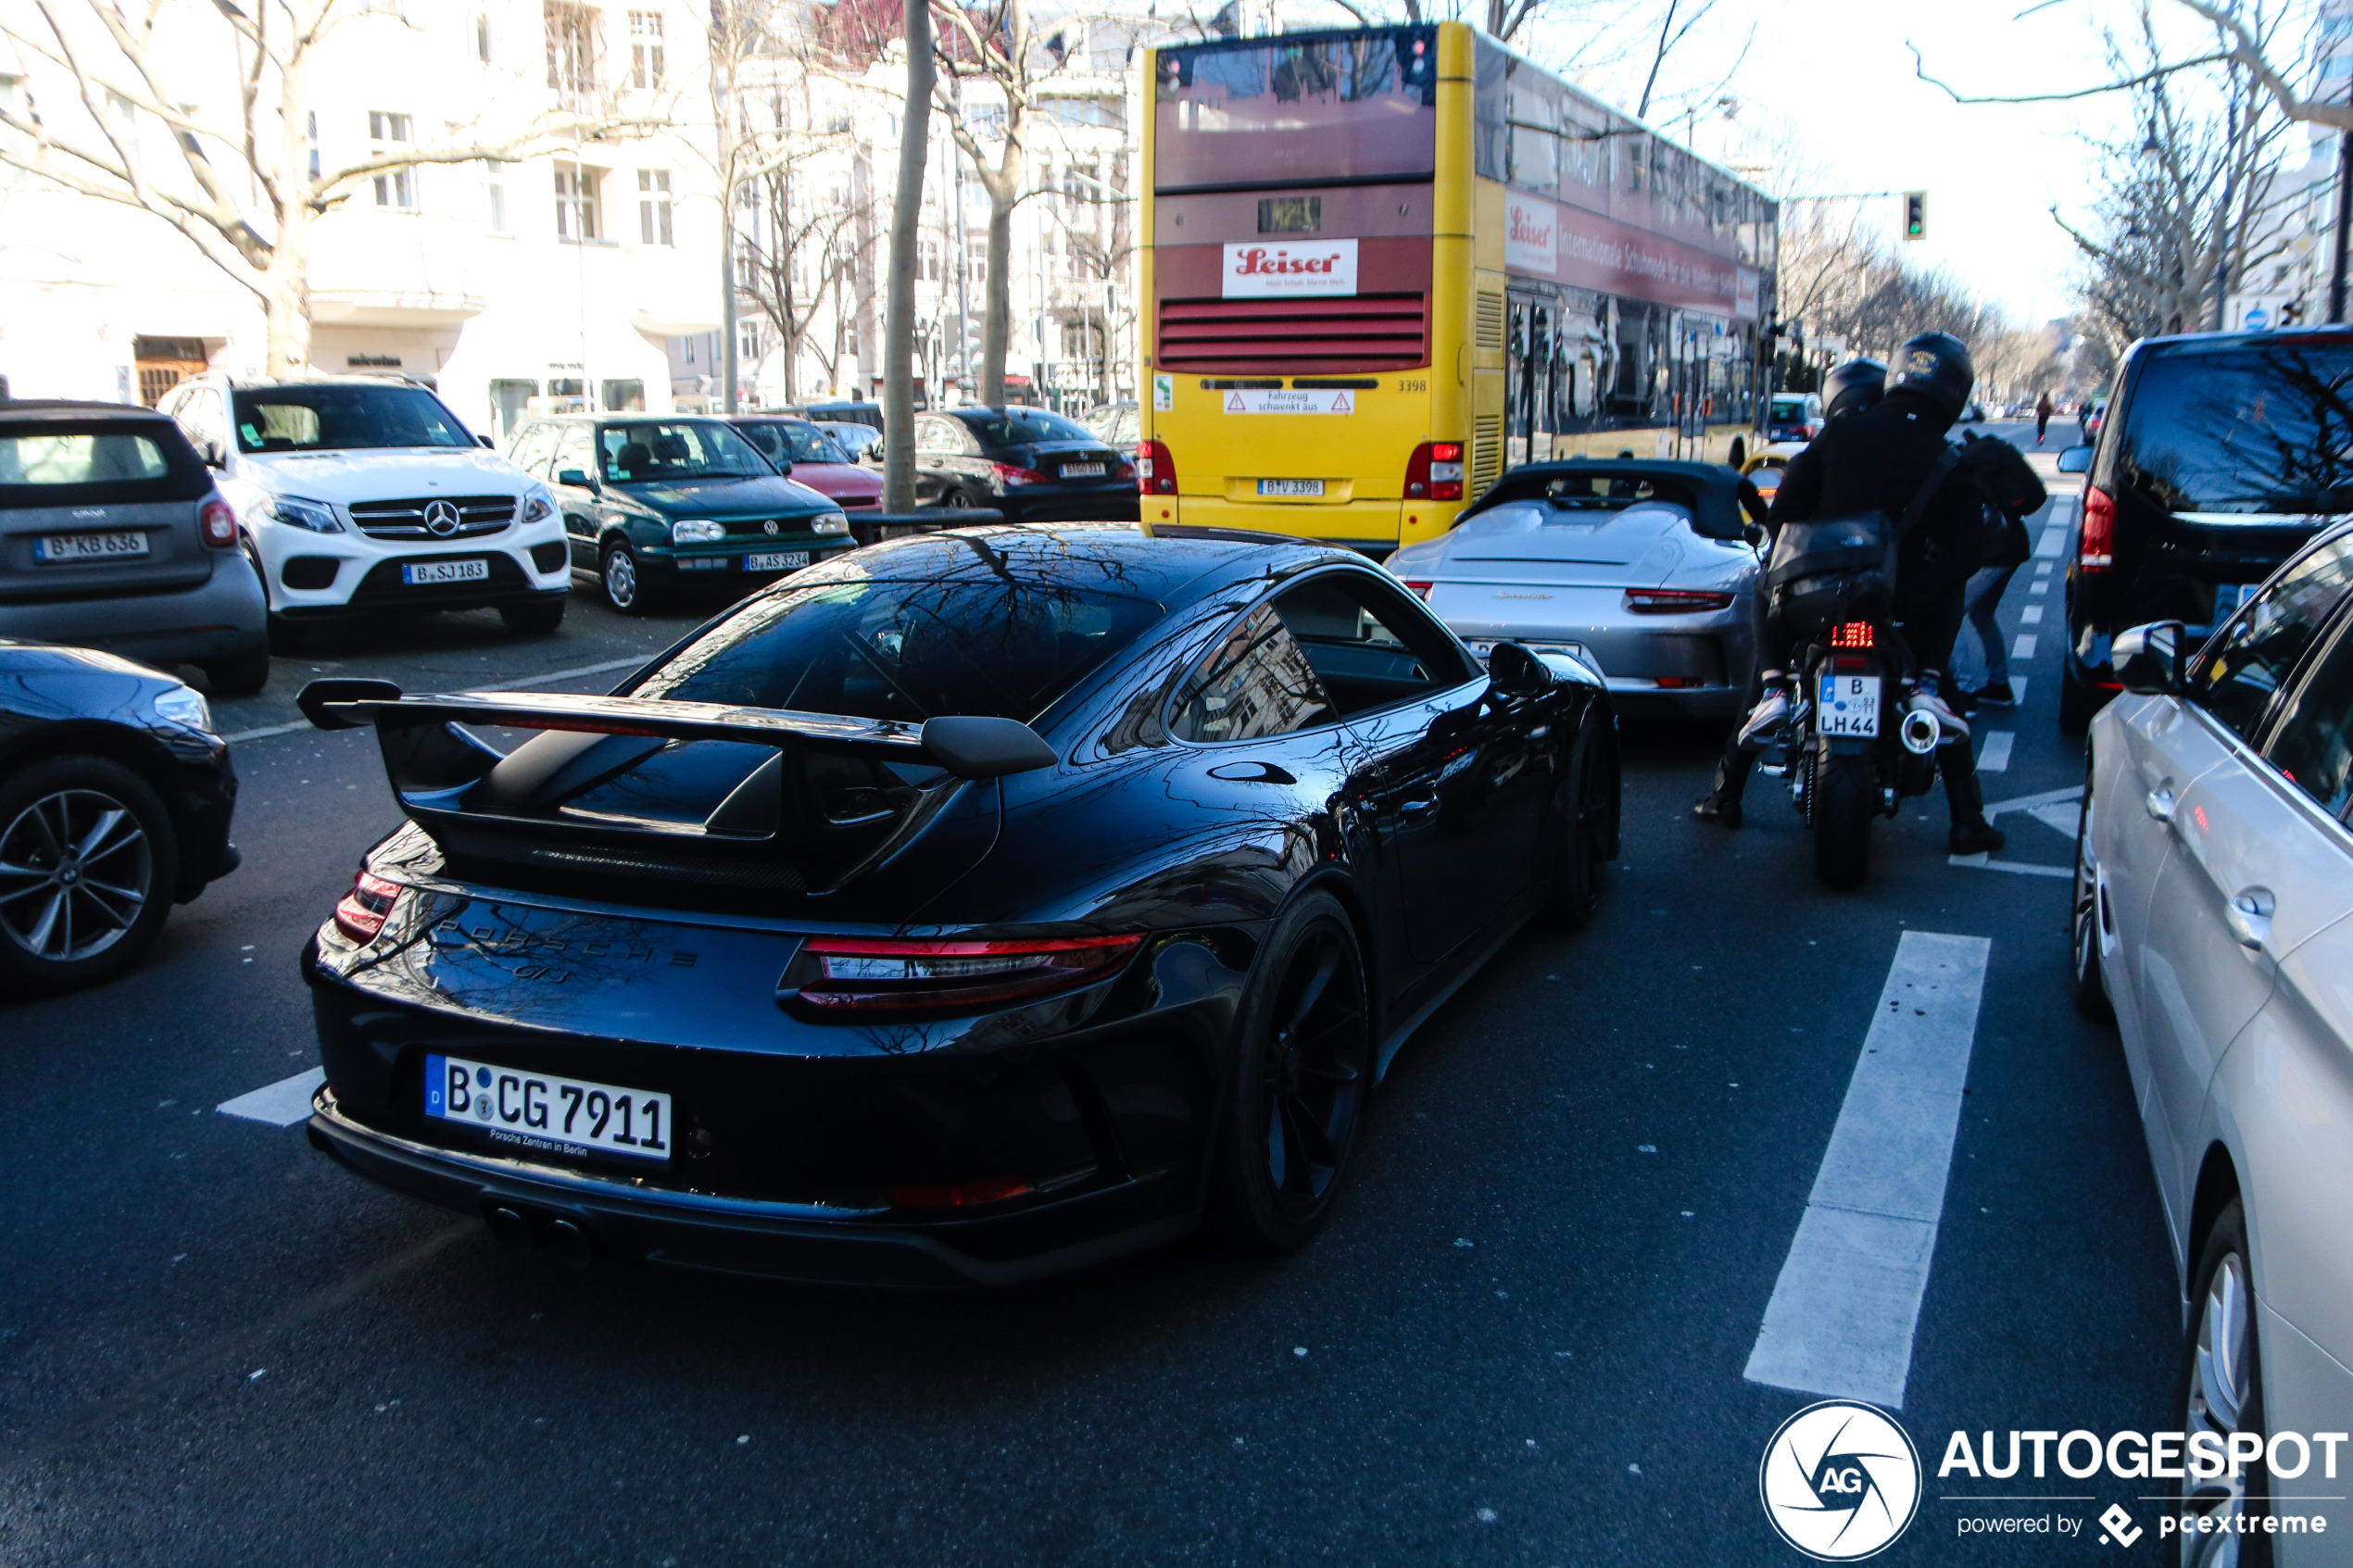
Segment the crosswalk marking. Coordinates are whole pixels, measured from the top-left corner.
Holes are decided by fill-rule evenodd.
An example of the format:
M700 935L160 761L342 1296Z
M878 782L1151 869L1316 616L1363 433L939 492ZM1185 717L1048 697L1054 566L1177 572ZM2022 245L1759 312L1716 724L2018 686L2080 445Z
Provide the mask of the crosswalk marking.
M1894 1410L1902 1408L1919 1314L1931 1266L1990 950L1986 938L1906 931L1901 940L1798 1229L1776 1285L1745 1371L1747 1380L1779 1388L1869 1400Z

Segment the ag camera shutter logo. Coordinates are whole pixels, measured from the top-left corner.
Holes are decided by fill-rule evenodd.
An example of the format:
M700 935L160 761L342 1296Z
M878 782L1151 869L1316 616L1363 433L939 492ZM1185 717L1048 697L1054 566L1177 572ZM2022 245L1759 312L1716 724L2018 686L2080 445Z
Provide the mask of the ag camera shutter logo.
M1825 1562L1850 1562L1870 1557L1898 1539L1914 1517L1920 1496L1921 1465L1917 1450L1902 1427L1878 1408L1855 1401L1827 1400L1805 1408L1784 1422L1768 1443L1760 1470L1760 1495L1767 1516L1781 1537L1805 1556Z

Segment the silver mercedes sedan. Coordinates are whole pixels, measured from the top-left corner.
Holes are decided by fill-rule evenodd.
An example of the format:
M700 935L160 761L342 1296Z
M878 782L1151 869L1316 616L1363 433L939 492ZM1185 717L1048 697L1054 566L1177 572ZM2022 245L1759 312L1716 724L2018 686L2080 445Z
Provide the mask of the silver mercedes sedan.
M1443 537L1400 549L1386 564L1483 659L1496 641L1518 641L1537 650L1573 653L1599 670L1620 710L1720 720L1739 711L1756 666L1763 612L1755 585L1764 534L1743 515L1738 474L1716 464L1618 458L1532 464L1510 470Z

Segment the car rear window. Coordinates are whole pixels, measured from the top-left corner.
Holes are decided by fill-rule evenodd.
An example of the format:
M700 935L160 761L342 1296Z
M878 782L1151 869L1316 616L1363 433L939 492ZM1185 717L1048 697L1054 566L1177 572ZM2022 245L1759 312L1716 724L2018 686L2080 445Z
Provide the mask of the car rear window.
M1035 582L859 581L814 586L750 600L712 630L693 641L629 693L634 696L913 721L945 715L983 715L1031 721L1161 617L1162 608L1149 601Z
M210 489L208 475L175 427L157 421L153 431L124 430L120 423L75 426L45 421L35 427L0 425L0 503L19 507L45 507L92 503L195 499Z
M1076 421L1041 409L1011 410L998 417L975 417L965 421L983 442L999 446L1021 445L1047 442L1098 439L1093 433Z
M813 426L759 421L736 427L740 433L772 460L821 464L845 464L850 460L833 439Z
M2353 510L2353 337L2329 335L2208 351L2158 353L2145 363L2132 391L2120 435L2117 477L2175 512L2299 515Z

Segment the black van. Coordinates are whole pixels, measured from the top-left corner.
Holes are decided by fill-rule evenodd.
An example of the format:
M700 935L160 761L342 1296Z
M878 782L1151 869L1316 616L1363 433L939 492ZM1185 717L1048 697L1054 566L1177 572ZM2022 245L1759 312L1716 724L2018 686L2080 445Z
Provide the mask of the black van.
M2095 446L2072 446L2059 456L2061 472L2087 473L2075 555L2066 573L2068 644L2061 680L2059 721L2063 732L2080 734L2099 708L2120 689L2111 664L2110 639L2121 629L2159 621L2183 621L2195 639L2225 621L2267 577L2320 528L2353 510L2353 330L2335 326L2282 332L2199 334L2142 340L2131 347L2117 373Z

